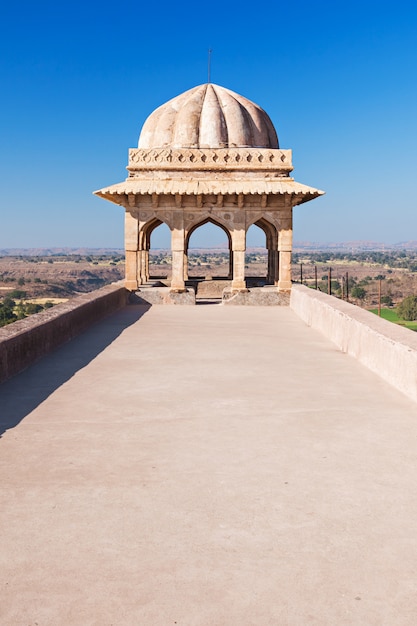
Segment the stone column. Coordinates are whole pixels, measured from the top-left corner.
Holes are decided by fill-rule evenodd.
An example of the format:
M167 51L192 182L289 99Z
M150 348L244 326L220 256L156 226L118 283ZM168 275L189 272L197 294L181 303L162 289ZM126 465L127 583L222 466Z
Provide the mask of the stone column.
M138 241L137 264L137 277L138 285L144 284L146 282L146 278L144 268L144 257L145 235L143 231L143 222L138 221Z
M273 284L277 286L278 285L279 275L279 254L278 250L274 250L273 252L274 256L273 279Z
M145 251L144 249L144 272L146 277L146 281L149 281L150 277L149 268L149 249L148 247Z
M172 270L171 291L180 292L185 291L184 268L185 238L185 234L183 224L182 214L176 214L174 217L174 227L172 230L171 242L172 260Z
M138 219L135 214L126 209L125 216L125 287L129 290L135 290L139 287L138 278Z
M144 284L146 281L146 277L144 269L144 252L141 248L138 252L138 281L139 285Z
M229 252L229 270L228 277L229 279L233 279L233 251L230 243Z
M292 283L291 280L291 264L292 242L292 206L280 210L280 225L278 237L279 263L279 276L278 287L279 291L287 291L291 290Z
M184 254L184 281L187 281L188 279L188 251L185 251Z
M273 253L274 251L269 247L268 246L267 253L267 275L266 277L267 283L273 283Z
M245 260L246 238L246 234L244 229L233 231L232 236L233 264L233 271L232 290L238 291L241 290L246 290L245 273Z

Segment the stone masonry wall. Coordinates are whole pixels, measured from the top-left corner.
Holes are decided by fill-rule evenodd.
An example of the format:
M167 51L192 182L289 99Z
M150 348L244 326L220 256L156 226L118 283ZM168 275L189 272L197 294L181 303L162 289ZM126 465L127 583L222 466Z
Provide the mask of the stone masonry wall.
M122 281L102 288L93 292L85 294L25 319L17 321L8 326L0 328L0 383L21 371L55 348L71 339L101 319L126 305L127 294Z

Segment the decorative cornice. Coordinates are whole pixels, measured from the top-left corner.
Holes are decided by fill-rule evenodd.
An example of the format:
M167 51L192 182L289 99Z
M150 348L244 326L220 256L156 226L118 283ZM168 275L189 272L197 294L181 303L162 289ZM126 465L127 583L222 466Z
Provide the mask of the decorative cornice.
M188 171L192 170L255 171L279 171L288 173L293 170L292 163L292 150L253 148L203 149L191 149L187 148L177 149L172 148L148 149L135 148L129 150L129 163L127 168L130 172L145 170L184 170Z

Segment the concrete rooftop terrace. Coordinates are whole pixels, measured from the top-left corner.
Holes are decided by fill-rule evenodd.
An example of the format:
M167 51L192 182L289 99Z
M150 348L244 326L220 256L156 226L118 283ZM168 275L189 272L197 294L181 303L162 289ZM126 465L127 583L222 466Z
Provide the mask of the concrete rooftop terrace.
M0 440L1 502L0 623L8 626L63 625L137 626L308 625L415 626L417 610L417 543L416 539L417 405L303 323L289 307L148 307L131 305L105 319L0 387L0 410L3 435Z

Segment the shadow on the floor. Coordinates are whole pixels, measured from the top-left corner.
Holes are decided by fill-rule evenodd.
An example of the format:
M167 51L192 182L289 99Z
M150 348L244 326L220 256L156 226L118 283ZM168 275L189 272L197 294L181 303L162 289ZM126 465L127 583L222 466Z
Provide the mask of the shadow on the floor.
M78 371L83 368L108 346L127 328L139 320L151 307L147 305L130 305L94 325L77 337L45 356L21 373L0 385L0 438L5 431L14 427L58 388L68 380Z

